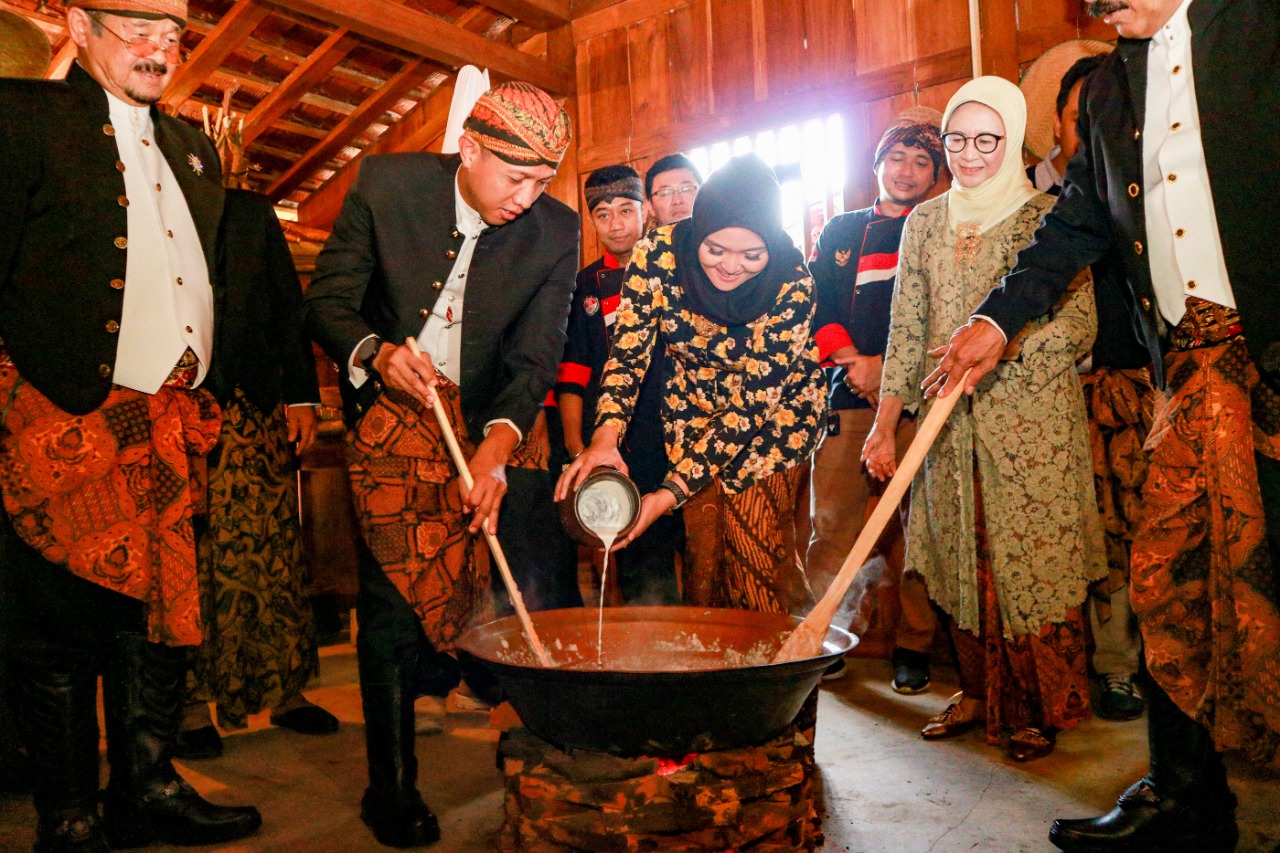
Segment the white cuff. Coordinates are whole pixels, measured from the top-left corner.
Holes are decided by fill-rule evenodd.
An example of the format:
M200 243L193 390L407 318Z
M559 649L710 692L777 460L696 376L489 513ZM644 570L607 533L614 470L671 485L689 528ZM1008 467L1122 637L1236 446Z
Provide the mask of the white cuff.
M513 421L505 418L497 418L486 423L483 429L483 435L487 437L492 427L497 424L504 424L508 426L517 433L518 440L518 444L523 441L523 436L522 432Z
M321 404L317 402L307 402L303 403L292 403L286 404L286 408L305 407L319 407Z
M374 334L371 334L357 343L356 347L353 349L348 362L348 372L349 378L354 388L360 388L368 378L368 374L364 367L359 363L357 355L361 346L367 341L378 336Z
M984 315L975 315L971 315L970 320L982 320L992 325L1001 335L1004 340L1006 345L1008 344L1008 337L1001 327L992 319Z

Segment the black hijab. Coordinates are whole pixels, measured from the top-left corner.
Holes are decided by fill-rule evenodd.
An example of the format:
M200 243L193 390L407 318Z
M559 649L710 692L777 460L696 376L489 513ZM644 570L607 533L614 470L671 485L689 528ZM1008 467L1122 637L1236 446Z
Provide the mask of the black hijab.
M685 307L723 326L741 326L756 320L771 310L783 285L795 277L796 268L803 263L803 257L782 227L781 190L773 171L755 154L736 156L709 177L699 190L691 217L677 224L673 233L678 281L684 292ZM740 227L755 233L766 245L770 257L766 267L755 276L732 291L719 291L709 280L698 259L698 248L708 235L729 227Z

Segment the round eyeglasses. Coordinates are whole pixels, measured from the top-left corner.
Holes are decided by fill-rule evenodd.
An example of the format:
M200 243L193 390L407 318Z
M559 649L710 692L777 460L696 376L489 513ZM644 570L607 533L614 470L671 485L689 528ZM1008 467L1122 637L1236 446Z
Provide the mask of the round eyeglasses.
M972 141L977 152L984 154L990 154L994 152L1004 136L987 133L983 133L970 137L958 132L949 132L942 135L942 141L947 151L957 154L963 152L969 142Z
M162 44L148 37L139 36L127 38L117 33L98 20L102 28L122 42L130 53L140 58L144 58L152 56L158 51L162 52L167 60L174 64L181 64L187 60L187 52L176 39Z

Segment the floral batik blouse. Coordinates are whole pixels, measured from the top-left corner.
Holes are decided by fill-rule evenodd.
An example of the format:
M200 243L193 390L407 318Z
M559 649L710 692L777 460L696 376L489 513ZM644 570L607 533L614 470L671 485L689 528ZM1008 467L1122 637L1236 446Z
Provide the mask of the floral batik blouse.
M672 226L663 226L649 233L634 250L621 295L610 356L603 371L597 410L597 425L615 427L622 436L634 409L640 385L651 363L655 339L663 342L672 367L662 399L665 441L672 474L680 474L694 495L717 479L726 493L738 494L760 480L806 461L816 445L827 392L810 328L814 310L813 281L802 265L782 287L770 312L743 326L724 327L685 308L672 243Z

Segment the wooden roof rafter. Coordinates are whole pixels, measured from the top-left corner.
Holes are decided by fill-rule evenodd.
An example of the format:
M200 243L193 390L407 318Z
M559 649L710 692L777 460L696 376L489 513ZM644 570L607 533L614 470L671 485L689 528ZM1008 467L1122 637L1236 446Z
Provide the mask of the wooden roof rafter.
M324 140L310 150L266 189L266 194L276 200L283 198L356 137L406 94L421 84L424 77L436 70L437 66L429 60L416 60L409 63L392 77L383 88L374 93L352 113L338 123Z
M177 68L162 101L172 109L176 109L199 88L248 37L253 31L270 13L269 7L257 0L238 0L214 28L201 41L188 60Z
M242 135L244 144L248 145L278 120L282 118L297 101L344 59L360 41L344 28L338 28L304 62L297 66L289 76L263 98L245 118Z
M498 77L524 80L559 95L572 94L575 78L574 69L560 67L423 12L419 12L390 0L275 0L276 4L316 18L333 26L344 27L362 36L456 68L469 63L485 68Z
M572 0L480 0L484 5L502 14L541 30L553 29L569 23L572 17Z

